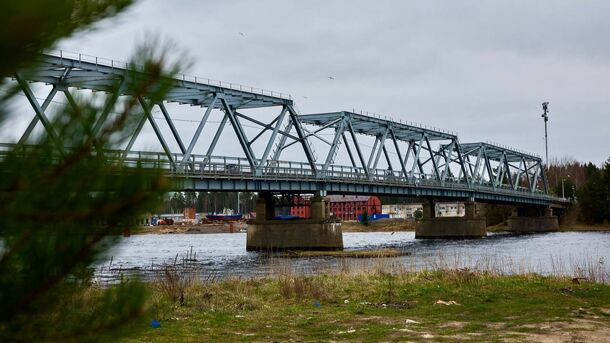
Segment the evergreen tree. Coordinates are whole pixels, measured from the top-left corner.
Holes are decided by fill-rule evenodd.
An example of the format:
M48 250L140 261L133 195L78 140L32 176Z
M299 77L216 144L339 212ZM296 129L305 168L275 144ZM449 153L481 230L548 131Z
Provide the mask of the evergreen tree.
M127 83L123 91L134 96L122 102L115 102L112 111L118 114L107 120L98 134L93 135L93 127L103 110L100 94L76 99L76 103L58 110L50 126L57 133L59 143L44 134L34 138L30 145L18 145L0 157L0 335L1 342L28 341L91 341L110 333L142 313L145 293L141 283L127 282L95 292L88 292L92 264L104 257L104 253L118 242L121 232L134 225L140 214L156 207L167 183L160 172L138 167L128 168L105 158L100 148L120 148L125 141L117 137L129 137L143 115L136 97L142 97L158 103L171 86L169 79L174 69L166 71L164 57L150 48L141 48L132 62L144 67L144 73L129 72L123 76ZM0 124L4 123L19 89L6 82L16 70L24 70L34 65L40 50L53 46L55 42L102 19L123 11L132 1L126 0L21 0L0 2L0 85L8 93L0 98ZM119 84L107 88L108 93L119 92Z

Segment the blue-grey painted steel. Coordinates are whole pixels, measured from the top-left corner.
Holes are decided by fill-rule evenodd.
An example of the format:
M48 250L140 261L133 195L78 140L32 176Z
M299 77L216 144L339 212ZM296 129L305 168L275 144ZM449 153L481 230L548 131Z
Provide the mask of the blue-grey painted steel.
M125 149L96 151L128 166L141 165L163 169L174 182L174 190L227 191L321 192L352 194L369 194L473 199L481 201L539 205L560 204L567 201L547 195L548 187L540 157L490 143L460 143L456 135L448 132L349 111L301 115L297 114L291 98L283 94L239 87L225 83L202 82L184 77L174 79L174 85L164 101L207 107L188 148L184 144L163 103L151 103L148 99L139 98L143 113ZM22 137L27 137L39 119L49 135L58 141L44 112L58 90L65 92L71 105L75 105L68 89L85 89L108 92L140 72L96 59L68 58L43 54L34 70L16 74L17 81L37 114ZM225 112L205 155L196 155L192 152L213 108ZM227 122L231 125L246 158L212 155ZM163 149L163 153L131 151L132 146L148 118ZM159 106L179 147L179 153L171 151L151 114L153 106ZM249 108L281 108L280 114L269 124L238 111ZM42 107L37 101L27 82L43 82L53 86ZM280 161L281 151L293 145L302 147L307 161ZM313 138L331 146L328 154L319 164L311 143ZM365 157L358 140L359 135L375 136L375 144L369 156ZM347 150L352 166L336 165L335 159L342 140ZM270 129L272 135L259 156L252 148L252 143ZM104 113L110 112L120 96L129 96L127 87L119 87L119 94L109 94ZM262 127L251 141L245 133L240 118ZM385 142L391 139L401 167L394 169ZM328 141L318 133L324 130L334 130L334 140ZM377 168L382 152L388 165L386 169ZM13 146L0 143L0 158Z
M68 56L63 52L49 54L42 54L35 70L30 70L27 76L28 80L50 84L57 84L66 68L73 69L63 82L66 87L70 87L100 91L107 91L125 78L130 77L133 73L127 72L135 66L110 60L87 56L79 54ZM175 85L168 93L165 100L176 103L209 107L212 99L211 94L217 94L222 95L226 102L233 108L255 108L275 106L291 105L293 102L287 94L268 91L202 78L187 77L179 74L175 79ZM218 102L213 107L219 109L223 106ZM123 90L122 95L129 95L128 90Z

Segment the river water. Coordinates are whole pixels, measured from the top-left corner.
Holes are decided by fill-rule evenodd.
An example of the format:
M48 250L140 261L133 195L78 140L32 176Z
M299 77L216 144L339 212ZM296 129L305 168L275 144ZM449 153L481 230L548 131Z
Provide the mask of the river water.
M330 270L349 270L367 268L387 268L411 271L427 268L472 268L497 271L505 273L529 272L572 275L586 273L587 269L595 268L608 276L608 264L610 256L610 232L560 232L524 235L505 233L490 233L486 238L469 240L416 240L413 232L375 232L355 233L349 232L343 234L345 250L356 250L390 248L396 249L409 254L401 257L376 259L339 258L333 257L281 258L262 253L245 251L246 233L154 235L135 235L125 238L109 252L105 261L96 266L96 279L101 282L114 282L122 276L137 275L146 279L154 278L164 264L181 265L197 271L200 278L238 276L243 277L264 276L288 271L295 273L317 273Z

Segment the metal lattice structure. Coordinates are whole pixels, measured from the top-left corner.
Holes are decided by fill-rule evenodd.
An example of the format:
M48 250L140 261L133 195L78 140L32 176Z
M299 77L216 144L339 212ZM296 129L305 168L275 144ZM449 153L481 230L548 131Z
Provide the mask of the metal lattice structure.
M546 180L540 158L511 149L486 143L461 144L455 134L349 111L301 115L297 113L292 98L286 94L201 78L180 75L172 81L173 85L163 102L153 103L145 97L137 99L142 108L142 114L135 131L122 150L105 151L105 155L129 165L138 163L164 169L176 182L176 189L199 190L305 192L318 191L340 193L442 197L546 205L560 200L547 194ZM43 55L35 69L15 73L15 79L36 114L16 143L25 145L39 121L50 138L56 136L46 112L49 105L60 91L71 105L75 105L73 93L82 90L105 92L117 88L119 92L107 94L105 108L94 127L94 132L101 129L119 99L132 96L123 84L139 70L134 66L83 55L68 56L61 53ZM168 107L169 103L201 107L194 133L188 142L174 124ZM133 146L145 122L149 122L162 149L158 152L133 151ZM221 134L231 130L242 152L240 157L215 155ZM220 111L223 116L212 136L201 136L213 110ZM177 148L172 150L153 114L153 109L160 111ZM39 102L31 87L32 83L43 83L51 87L43 102ZM312 143L315 139L323 142L327 148L319 161ZM341 164L337 162L340 149L346 150L349 163ZM205 154L196 154L194 149L204 143L209 146ZM303 158L285 152L292 147L298 147ZM11 148L14 143L0 144L0 153ZM368 152L362 140L375 139ZM245 130L246 122L248 127L257 126L255 135ZM243 112L252 109L265 112L254 115ZM321 134L330 131L331 140ZM255 143L263 148L254 148Z
M542 190L547 193L548 187L541 158L509 148L487 143L468 143L459 145L460 149L465 155L468 168L472 177L472 182L479 185L487 185L496 188L501 188L517 190L522 189L533 191Z

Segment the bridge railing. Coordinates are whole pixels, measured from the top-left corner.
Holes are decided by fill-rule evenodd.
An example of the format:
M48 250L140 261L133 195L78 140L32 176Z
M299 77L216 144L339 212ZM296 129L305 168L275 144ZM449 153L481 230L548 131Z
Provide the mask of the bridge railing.
M249 164L246 158L218 156L192 155L190 161L184 165L170 161L166 154L155 152L132 152L126 153L119 150L105 150L104 154L109 160L115 161L129 167L141 166L147 168L155 168L165 170L170 176L185 177L249 178L272 180L319 180L339 182L364 183L372 184L437 188L487 192L499 194L516 195L549 199L554 198L540 191L533 192L525 187L513 188L508 186L494 187L489 181L482 184L467 184L465 180L457 177L449 177L443 182L438 181L433 174L415 174L409 177L404 177L401 172L378 169L369 171L368 176L363 169L350 166L331 166L322 174L322 164L317 165L316 174L312 171L309 164L300 162L286 161L273 161L262 168L259 172ZM10 144L0 144L0 160L14 145ZM172 154L173 161L181 161L183 154Z
M61 59L71 60L93 64L112 68L132 70L144 70L143 66L137 65L127 62L110 59L79 53L63 50L46 50L42 52L47 55L57 57ZM202 77L180 74L175 76L177 80L190 82L231 89L233 90L258 94L289 100L293 100L290 94L259 88L223 81Z

